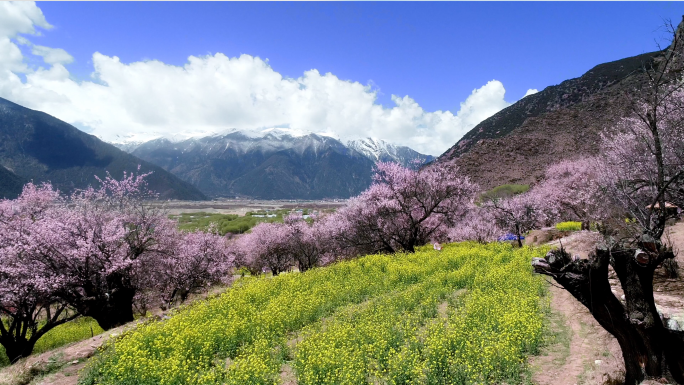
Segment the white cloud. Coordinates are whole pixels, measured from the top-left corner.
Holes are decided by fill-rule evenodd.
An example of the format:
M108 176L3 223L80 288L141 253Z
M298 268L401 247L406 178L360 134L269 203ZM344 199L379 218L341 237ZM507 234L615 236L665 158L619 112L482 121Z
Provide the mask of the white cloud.
M523 97L523 98L530 95L535 94L539 92L537 89L528 89Z
M0 36L12 38L19 34L37 34L36 26L46 29L53 28L46 20L41 10L36 6L35 2L23 1L4 1L0 3Z
M17 38L17 34L38 34L36 26L46 29L53 27L46 21L42 12L33 2L14 2L0 1L0 82L8 75L8 71L17 72L27 72L27 67L23 61L23 57L19 48L12 39ZM21 43L26 39L19 37Z
M377 137L393 143L408 145L420 152L437 155L446 150L476 124L509 105L504 99L505 90L501 82L493 80L473 92L461 105L456 115L449 111L426 111L409 96L392 96L393 108L386 108L376 103L377 87L340 79L331 73L322 74L315 70L306 71L298 79L286 78L272 69L266 61L249 55L231 58L220 53L202 57L190 56L184 66L175 66L152 60L124 64L117 58L95 53L92 58L95 81L75 82L64 65L74 59L64 50L32 45L27 41L21 42L32 46L33 53L42 56L49 67L28 71L10 48L13 66L0 77L0 95L22 105L43 111L76 125L107 141L144 140L162 136L204 135L232 128L253 129L278 126L298 130L332 133L344 138ZM28 28L25 22L3 36L8 39L18 33L34 33L33 26L50 27L33 3L34 8L23 6L22 20L32 14ZM26 71L26 80L22 81L15 73ZM0 53L3 48L0 34ZM6 14L0 20L8 20Z
M59 48L53 48L42 46L36 45L32 45L32 54L43 57L44 62L50 64L67 64L73 62L73 57L69 54L63 49Z
M0 71L7 72L11 71L16 72L25 72L27 68L23 61L23 56L17 45L11 41L8 37L0 36Z

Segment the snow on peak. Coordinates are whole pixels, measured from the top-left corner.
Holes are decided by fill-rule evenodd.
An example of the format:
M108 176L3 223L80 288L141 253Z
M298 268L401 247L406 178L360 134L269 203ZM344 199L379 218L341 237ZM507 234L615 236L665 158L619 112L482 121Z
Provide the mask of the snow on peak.
M397 146L391 144L381 139L369 137L355 140L349 140L347 143L348 146L362 153L368 157L377 161L381 160L384 155L396 155L397 150Z
M310 135L315 135L334 138L339 140L339 138L336 134L329 132L316 132L285 127L266 127L268 128L245 129L235 129L235 128L216 133L215 136L223 136L235 133L240 133L240 134L253 139L259 139L268 136L275 138L280 139L286 136L289 136L293 138L298 138Z
M261 130L262 136L270 135L275 137L280 138L284 136L299 137L306 136L312 133L301 130L287 128L273 127L274 128L269 128Z
M374 162L387 161L397 162L406 166L418 159L423 163L431 160L432 157L418 153L408 147L395 145L381 139L372 137L357 139L345 140L329 132L314 132L283 127L271 127L254 129L231 129L202 136L198 135L177 134L172 136L162 135L150 139L149 142L161 139L168 141L170 145L183 147L183 152L199 147L206 153L223 152L230 149L242 154L257 151L264 153L288 149L292 149L299 153L310 150L317 152L332 145L337 148L345 147L359 153ZM131 140L135 138L128 138L122 143L112 143L126 152L132 152L143 145L144 140ZM155 146L164 145L158 142Z
M407 167L413 167L414 160L420 160L420 164L431 161L433 157L428 155L424 155L417 152L406 146L398 146L381 139L369 137L361 139L347 141L347 146L363 154L363 155L376 162L383 161L383 162L390 161L399 163Z

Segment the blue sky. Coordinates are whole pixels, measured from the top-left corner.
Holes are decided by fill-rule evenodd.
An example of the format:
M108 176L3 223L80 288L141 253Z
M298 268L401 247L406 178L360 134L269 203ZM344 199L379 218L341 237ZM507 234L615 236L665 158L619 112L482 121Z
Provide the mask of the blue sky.
M505 103L516 102L530 89L541 89L580 75L598 64L656 50L656 41L664 43L663 20L670 18L676 26L684 13L684 4L673 2L548 2L422 2L286 3L252 2L37 2L37 6L53 28L35 27L41 36L15 33L28 39L32 45L64 49L74 60L61 63L74 83L92 82L94 53L98 52L108 58L118 57L123 66L154 61L181 68L187 64L189 56L203 57L220 53L231 59L245 54L265 60L272 71L291 79L301 78L306 71L316 69L321 76L329 72L339 80L369 86L382 110L375 115L384 115L398 104L391 96L408 97L427 113L449 110L456 118L469 96L492 80L499 81L505 90ZM445 117L406 115L415 127L388 128L374 120L372 134L381 137L384 129L388 132L384 139L416 143L423 151L436 153L447 148L481 118L507 105L500 99L468 119L462 111L460 123L449 136L435 121L447 122ZM277 121L286 126L321 132L346 130L330 123L295 123L293 118L275 118L264 123L249 119L234 119L224 116L226 126L265 126ZM31 45L19 45L29 70L15 72L24 83L38 67L48 68L39 56L31 54ZM86 117L79 121L75 112L59 117L106 137L96 118ZM149 135L164 134L163 124L147 116L129 125L141 131L141 121L149 121L158 129ZM197 132L210 131L220 125L215 121L201 125ZM124 76L131 67L122 67L116 76ZM432 123L441 134L429 135ZM411 130L421 133L420 137L408 135ZM473 98L473 108L481 108L480 104ZM94 82L114 86L114 82ZM500 95L492 84L492 94ZM51 92L62 92L51 86Z

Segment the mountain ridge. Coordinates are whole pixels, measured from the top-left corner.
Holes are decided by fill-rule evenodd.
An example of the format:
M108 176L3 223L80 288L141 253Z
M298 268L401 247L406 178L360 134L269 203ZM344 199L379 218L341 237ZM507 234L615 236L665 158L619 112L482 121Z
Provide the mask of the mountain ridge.
M601 133L607 128L613 126L629 112L629 93L644 81L643 68L655 62L662 55L662 51L655 51L596 65L579 77L566 80L557 85L549 86L537 93L528 96L479 123L448 150L437 158L436 162L448 162L457 165L462 172L470 177L485 190L507 183L533 184L542 178L547 167L562 160L594 155L599 151Z
M195 140L204 140L208 138L218 138L233 136L241 136L248 139L270 138L278 141L284 137L299 138L313 137L333 139L352 149L357 151L374 161L392 161L407 166L417 159L423 163L427 163L437 158L431 155L422 154L406 146L396 145L382 139L369 137L357 139L349 139L345 140L331 135L280 128L272 128L261 130L244 130L232 129L206 136L181 138L163 136L158 138L142 142L135 141L125 142L115 142L109 143L124 151L131 153L144 144L152 142L163 142L168 145Z
M124 171L133 172L140 166L140 172L153 172L147 179L149 188L159 193L161 198L203 200L207 197L192 186L170 174L159 167L137 158L46 113L30 109L0 97L0 166L18 178L13 178L3 171L4 176L0 181L0 187L16 192L16 187L12 188L12 183L31 181L35 183L50 182L57 188L66 193L98 183L96 177L104 178L108 170L114 178L121 178Z
M313 133L301 133L286 129L267 129L257 133L232 130L227 133L176 141L165 138L155 139L136 146L131 153L161 167L193 185L208 195L218 197L242 196L263 199L302 199L347 198L358 194L371 184L373 167L377 161L396 161L409 166L415 158L424 163L434 158L420 154L407 147L395 146L383 141L373 140L359 140L350 145L330 136ZM374 148L364 145L369 143L376 144Z
M395 162L411 168L414 163L419 164L424 164L433 161L436 157L429 155L421 154L407 146L401 146L392 144L384 140L370 137L366 138L347 141L347 146L365 155L370 159L376 162Z

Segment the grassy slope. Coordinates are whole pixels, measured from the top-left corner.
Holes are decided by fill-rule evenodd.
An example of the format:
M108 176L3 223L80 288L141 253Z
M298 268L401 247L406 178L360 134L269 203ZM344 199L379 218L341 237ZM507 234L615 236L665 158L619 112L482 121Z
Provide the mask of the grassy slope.
M36 344L33 353L34 355L66 345L70 343L83 340L99 334L103 332L95 320L89 317L83 317L56 327L40 338ZM5 353L4 347L0 346L0 368L9 365L9 361Z

